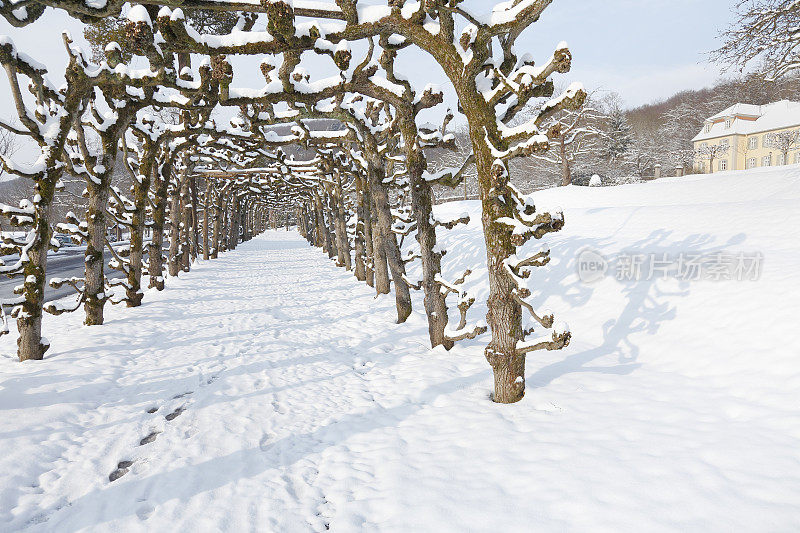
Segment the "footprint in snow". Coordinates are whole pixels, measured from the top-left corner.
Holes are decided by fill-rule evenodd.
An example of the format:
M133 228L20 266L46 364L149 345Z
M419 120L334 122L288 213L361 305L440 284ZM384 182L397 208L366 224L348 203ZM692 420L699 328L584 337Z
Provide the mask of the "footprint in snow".
M147 410L147 413L152 414L156 413L159 409L159 407L155 406L157 407L153 407Z
M174 399L179 399L190 395L193 394L193 391L188 391L177 395L172 398Z
M139 445L141 446L154 442L156 438L159 433L158 431L153 431L145 437L141 439Z
M140 520L148 520L155 510L155 507L149 504L145 504L137 509L136 513Z
M172 412L166 415L165 418L168 421L172 421L185 411L185 406L181 406L177 408Z
M260 440L259 445L260 450L266 452L264 451L268 451L271 446L271 440L270 435L264 434Z
M109 481L112 482L118 479L124 475L128 472L133 463L134 462L126 460L118 463L117 469L112 472L109 476Z
M216 375L212 375L211 377L206 380L204 381L206 382L199 384L202 386L210 385L211 384L215 382L218 378L218 376Z

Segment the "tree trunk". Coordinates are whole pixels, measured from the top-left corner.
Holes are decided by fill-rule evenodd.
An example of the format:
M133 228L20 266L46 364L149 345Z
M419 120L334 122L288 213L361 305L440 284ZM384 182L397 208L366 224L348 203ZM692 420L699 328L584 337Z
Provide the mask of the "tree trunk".
M223 215L225 207L223 190L219 194L218 202L213 216L213 230L212 239L213 247L210 252L211 259L218 259L219 249L221 245L221 240L223 219Z
M222 232L219 244L219 251L224 252L229 249L230 235L230 202L226 192L226 194L222 203L223 206L221 215L222 219Z
M445 331L449 319L445 296L442 292L440 283L435 280L441 272L441 261L442 253L436 251L436 233L432 215L432 199L433 193L429 184L423 177L426 164L423 154L415 147L415 143L411 141L417 138L416 127L412 124L404 124L404 136L406 144L406 165L410 183L412 207L417 223L417 241L419 242L423 277L424 303L428 324L430 342L432 347L441 345L450 350L454 343L446 338Z
M38 202L34 202L34 242L28 249L28 261L24 267L24 274L22 311L17 319L18 339L18 357L20 361L31 360L41 360L50 344L42 339L42 321L47 265L47 256L51 234L52 203L56 185L62 173L60 169L53 168L48 170L43 178L36 183L36 190L40 197Z
M317 246L322 248L324 252L328 252L329 239L326 239L327 232L325 228L321 197L318 190L315 187L314 192L315 215L317 232L316 239Z
M131 219L130 232L130 249L126 291L126 306L133 307L141 305L143 294L141 284L144 249L144 233L149 191L153 166L154 155L152 151L152 147L148 147L142 161L139 170L139 175L134 177L133 191L134 195L134 205L135 209Z
M360 281L366 281L366 273L365 256L366 252L365 243L365 225L364 218L365 214L364 203L364 192L361 178L356 177L356 224L354 244L355 244L355 256L354 260L355 264L354 275Z
M362 179L363 195L363 223L365 254L365 280L368 286L375 287L375 267L376 261L375 259L373 229L373 217L372 200L367 180Z
M333 259L337 255L334 232L334 223L331 210L331 198L329 193L326 189L324 192L323 203L324 213L323 213L325 233L326 247L329 259Z
M212 190L212 180L207 178L207 182L204 197L203 220L203 259L207 261L210 259L210 248L209 250L210 242L209 236L210 230L210 214Z
M239 240L241 217L240 204L240 200L235 190L233 194L231 205L231 223L230 250L235 250L238 244Z
M252 206L252 202L246 199L243 200L242 215L242 242L250 240L251 236L250 219Z
M181 211L181 222L180 231L181 238L180 257L180 266L182 271L189 272L191 267L191 255L192 213L193 211L190 192L190 184L191 178L188 175L184 176L180 194L182 210Z
M338 256L339 266L344 266L347 271L352 270L352 263L349 240L347 233L346 220L346 208L344 204L344 195L340 175L337 171L336 176L335 193L332 198L334 204L334 208L336 227L336 247ZM287 229L288 227L288 216L287 218Z
M191 202L191 222L190 245L191 243L190 253L192 263L199 255L199 226L198 203L198 194L196 181L195 177L189 177L189 183Z
M489 288L487 319L493 337L485 351L486 357L493 369L495 381L494 401L500 403L513 403L522 399L524 392L525 355L517 353L517 342L523 340L522 309L513 296L514 285L509 275L505 272L504 261L516 253L516 248L511 239L512 233L507 226L496 222L502 217L514 218L514 203L504 201L499 197L508 178L493 175L494 159L482 135L483 129L479 120L471 123L471 131L482 204L482 221L486 247ZM495 120L493 112L489 120Z
M150 279L149 288L155 288L159 291L164 290L163 265L163 258L162 254L164 231L166 220L167 196L169 178L172 168L170 162L166 162L156 170L153 204L152 221L152 231L151 242L148 253L148 271Z
M370 187L377 216L377 244L374 249L379 250L384 256L392 275L392 280L395 286L396 305L398 317L397 323L404 323L410 315L412 310L411 300L409 287L404 278L405 274L405 269L396 237L392 229L392 218L388 194L382 183L382 178L378 172L372 171L370 177Z
M570 164L567 155L566 150L565 139L563 136L559 138L560 151L560 155L562 163L562 186L566 186L572 184L572 178Z
M104 156L101 163L107 170L97 176L99 183L91 180L86 184L89 196L86 216L88 237L85 255L85 264L84 287L85 301L84 305L86 325L102 325L104 320L103 309L107 296L105 292L104 261L104 251L106 236L106 222L107 218L106 209L110 192L110 183L113 166L113 158L109 156Z
M181 217L180 192L180 182L172 190L170 213L170 244L168 258L168 272L171 277L177 277L181 269L180 258L180 221Z

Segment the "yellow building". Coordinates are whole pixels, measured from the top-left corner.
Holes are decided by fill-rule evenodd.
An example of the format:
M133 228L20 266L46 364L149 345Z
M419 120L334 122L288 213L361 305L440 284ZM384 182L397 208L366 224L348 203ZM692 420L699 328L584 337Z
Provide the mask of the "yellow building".
M706 120L702 131L693 139L695 155L695 171L704 173L728 170L738 170L761 167L800 163L800 103L784 100L765 105L736 104Z

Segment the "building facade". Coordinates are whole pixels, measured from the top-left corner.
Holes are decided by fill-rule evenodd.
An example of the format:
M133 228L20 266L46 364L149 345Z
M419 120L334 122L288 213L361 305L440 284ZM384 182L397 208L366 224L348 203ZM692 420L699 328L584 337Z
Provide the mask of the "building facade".
M800 164L800 102L785 100L765 105L737 104L707 119L702 130L693 140L695 156L695 171L705 173L729 170L737 170L791 164Z

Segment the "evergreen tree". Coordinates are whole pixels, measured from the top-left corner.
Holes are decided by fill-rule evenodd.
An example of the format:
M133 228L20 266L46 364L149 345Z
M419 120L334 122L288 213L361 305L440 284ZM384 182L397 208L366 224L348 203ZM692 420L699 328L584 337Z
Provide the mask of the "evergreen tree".
M606 105L607 124L604 139L604 149L602 155L605 160L612 164L622 159L634 143L634 132L628 120L618 95L613 94L607 98Z

